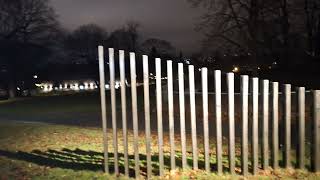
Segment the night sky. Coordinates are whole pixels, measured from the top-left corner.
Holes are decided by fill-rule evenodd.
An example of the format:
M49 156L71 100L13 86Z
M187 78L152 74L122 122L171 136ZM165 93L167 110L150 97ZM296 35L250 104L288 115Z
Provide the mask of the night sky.
M185 0L51 0L61 23L64 28L72 30L83 24L94 23L104 27L109 32L123 26L127 22L133 20L138 22L142 25L140 29L142 36L142 40L150 37L162 39L169 41L179 50L181 49L186 55L196 51L200 47L201 33L194 30L196 22L199 17L202 14L200 9L192 8L190 3Z

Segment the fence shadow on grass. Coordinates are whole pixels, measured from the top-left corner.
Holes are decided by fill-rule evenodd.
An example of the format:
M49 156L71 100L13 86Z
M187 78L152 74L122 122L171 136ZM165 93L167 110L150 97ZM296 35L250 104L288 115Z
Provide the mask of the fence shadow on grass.
M35 150L31 152L15 151L0 150L0 156L12 159L20 160L36 164L42 166L54 167L66 169L79 170L99 171L103 171L103 153L94 151L89 151L78 149L71 150L66 148L61 150L55 150L49 149L45 151ZM159 175L159 158L157 154L151 156L152 162L152 170L154 175ZM140 161L140 171L141 175L146 176L147 169L146 168L146 155L142 154L139 155ZM129 174L130 178L135 176L134 163L134 155L129 155ZM124 174L124 156L122 153L118 153L119 159L119 170L121 174ZM113 153L109 153L109 171L111 174L114 173L113 158ZM170 170L170 156L165 154L164 159L165 168ZM176 166L180 168L182 167L182 161L181 157L177 153L176 160ZM198 163L200 169L204 169L204 161L199 159ZM192 167L192 159L187 159L189 167ZM212 164L211 165L212 171L216 171L216 167ZM224 167L224 171L228 171L228 167Z
M54 168L54 167L66 169L79 170L99 171L103 171L103 153L94 151L89 151L78 149L73 150L69 149L55 150L49 149L46 151L34 150L31 152L26 152L20 151L14 152L12 151L0 150L0 156L6 157L12 159L20 160L30 162L42 166L46 166ZM113 153L109 153L109 172L112 173L114 172L113 159ZM119 169L120 173L124 173L124 167L122 159L123 154L119 153L119 157L121 158L121 162L119 162ZM134 175L134 168L130 163L129 174L132 178ZM140 154L140 157L142 160L144 155Z
M16 151L0 150L0 156L2 156L11 159L20 160L36 164L41 166L54 167L66 169L78 170L103 171L103 153L101 152L87 150L77 149L72 149L74 150L63 148L65 149L57 150L49 149L45 151L38 150L34 150L30 152ZM145 177L147 172L146 158L146 154L139 154L140 164L140 174ZM159 156L155 154L151 156L152 163L152 171L153 175L159 175ZM129 155L129 177L135 177L134 162L134 155ZM124 166L124 154L118 152L119 162L119 172L123 175L125 171ZM109 171L112 175L114 172L114 168L113 153L108 153L109 161ZM178 168L182 168L182 161L181 152L176 152L176 165ZM228 164L227 155L223 155L223 172L228 173L229 169ZM170 169L170 155L166 154L164 157L164 161L165 169ZM213 173L217 171L215 162L212 162L214 159L211 155L211 161L210 166ZM201 157L198 162L199 166L199 169L205 169L205 162ZM192 168L193 162L189 151L187 161L189 167ZM240 168L241 164L239 155L237 156L236 167ZM284 166L282 159L279 162L280 167ZM306 169L310 170L310 164L307 162ZM293 168L297 166L296 162L292 161ZM251 162L249 165L250 172L252 169ZM241 174L241 172L236 170L237 174Z

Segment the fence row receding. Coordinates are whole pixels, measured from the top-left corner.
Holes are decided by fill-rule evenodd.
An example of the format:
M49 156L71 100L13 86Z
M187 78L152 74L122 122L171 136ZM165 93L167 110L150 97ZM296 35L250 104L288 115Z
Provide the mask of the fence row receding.
M228 116L228 162L230 174L236 174L236 148L235 127L241 129L240 141L241 147L241 174L246 175L251 174L257 174L259 169L274 168L280 168L279 162L284 162L280 165L285 168L294 167L291 163L292 157L291 150L296 150L297 160L296 168L306 169L305 106L305 97L306 91L304 87L299 87L293 92L290 84L284 84L282 94L279 90L279 83L262 80L260 86L258 77L251 78L245 74L240 76L240 106L236 106L241 112L240 120L235 122L235 74L231 73L226 73L227 91L227 108L222 110L221 70L214 70L214 80L209 83L214 83L214 105L215 117L208 117L208 104L211 100L208 96L208 68L201 68L202 102L202 117L197 117L194 66L188 65L189 92L185 92L185 75L184 64L178 63L178 69L174 69L178 74L178 88L179 100L174 102L173 77L173 68L172 61L167 61L167 78L161 78L161 62L159 58L149 60L147 55L143 55L143 94L145 133L144 143L146 155L146 177L149 178L153 175L163 176L165 167L164 153L164 137L163 126L165 122L169 121L169 135L170 157L168 165L171 171L176 169L176 151L181 152L181 169L192 168L198 170L199 156L203 151L204 163L204 171L215 171L219 175L223 173L223 154L222 115L223 111L227 111ZM109 58L110 88L111 105L106 105L104 48L100 45L98 49L99 57L100 87L103 131L104 157L105 172L109 172L109 159L113 158L113 162L114 173L119 174L119 165L118 146L123 146L123 158L124 174L129 177L129 162L134 161L134 173L137 178L141 173L139 155L139 143L138 114L136 67L135 53L130 53L129 60L125 61L125 51L119 50L119 64L121 96L121 113L123 136L123 144L118 144L117 119L115 76L115 54L112 48L108 48ZM320 171L320 91L315 89L312 93L312 140L310 144L311 168L306 168L315 171ZM155 61L156 110L156 119L150 119L149 70L149 61ZM152 159L151 134L150 123L157 123L157 142L158 148L156 160L158 164L157 173L152 175ZM113 156L108 158L108 141L112 139L107 136L107 108L111 108ZM128 137L127 124L130 120L133 125L133 156L128 155ZM292 93L296 93L297 109L293 111L297 114L297 129L292 129L292 116L291 101ZM191 123L191 146L192 152L191 163L188 163L186 128L186 123ZM130 62L130 76L131 96L126 93L125 62ZM210 153L209 128L212 124L215 128L215 153ZM175 120L180 122L180 142L175 141ZM279 93L284 97L283 110L283 115L279 118ZM197 134L197 118L203 119L203 132ZM131 118L127 119L127 97L131 97ZM162 103L163 97L163 81L166 81L167 99L166 104ZM174 119L174 104L179 103L179 119ZM292 133L298 134L297 146L292 146L291 138ZM279 132L284 135L283 149L279 147ZM186 111L185 94L189 96L189 111ZM185 113L189 113L191 122L186 122ZM162 109L165 105L168 109L168 114L164 115ZM284 125L282 129L279 128L279 120L283 120ZM259 111L259 105L262 105L262 111ZM176 143L181 143L177 150ZM214 155L215 162L210 161ZM203 136L200 143L198 137ZM284 156L279 156L280 152Z

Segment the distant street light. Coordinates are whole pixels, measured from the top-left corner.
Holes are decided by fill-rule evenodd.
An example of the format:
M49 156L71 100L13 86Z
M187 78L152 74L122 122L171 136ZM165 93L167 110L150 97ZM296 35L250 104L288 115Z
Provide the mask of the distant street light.
M235 73L239 72L239 67L237 67L235 66L232 71Z
M33 78L36 79L39 77L36 75L34 75Z

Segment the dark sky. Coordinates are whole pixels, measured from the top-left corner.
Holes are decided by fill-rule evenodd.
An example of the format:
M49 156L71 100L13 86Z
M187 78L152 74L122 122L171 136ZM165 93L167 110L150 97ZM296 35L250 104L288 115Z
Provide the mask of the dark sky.
M185 53L191 53L196 51L200 44L201 37L201 33L197 32L194 30L197 19L201 14L201 10L191 7L191 4L186 1L188 0L51 0L52 3L58 15L60 21L65 28L72 30L83 24L95 23L106 28L108 32L121 27L127 22L132 20L137 21L141 24L141 32L145 38L151 37L158 38L170 41L177 49L181 49Z

